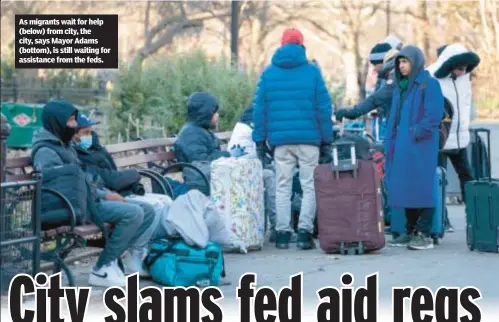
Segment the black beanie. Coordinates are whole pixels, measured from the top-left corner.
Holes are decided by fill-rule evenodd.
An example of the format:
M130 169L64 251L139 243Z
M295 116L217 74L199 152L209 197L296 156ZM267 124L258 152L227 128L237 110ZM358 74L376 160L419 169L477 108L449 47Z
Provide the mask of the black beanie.
M379 43L374 46L371 51L369 57L369 61L374 65L383 63L384 55L385 57L386 53L392 49L391 45L387 43Z
M437 48L437 56L439 57L442 53L447 47L449 45L444 45Z

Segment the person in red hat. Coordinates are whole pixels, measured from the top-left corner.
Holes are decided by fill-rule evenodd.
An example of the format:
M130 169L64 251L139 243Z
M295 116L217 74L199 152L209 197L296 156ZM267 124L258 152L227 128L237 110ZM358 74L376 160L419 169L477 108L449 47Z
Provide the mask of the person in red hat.
M273 152L276 171L276 200L277 230L276 247L283 249L288 248L293 229L290 224L292 184L295 169L299 165L299 174L303 195L298 228L297 247L303 249L314 249L313 233L316 208L313 172L319 162L324 163L331 162L331 144L333 140L332 126L332 102L318 65L307 60L303 34L296 28L284 30L281 40L281 47L277 49L272 58L271 63L261 74L253 101L253 119L254 127L252 137L256 145L257 155L264 165L268 162L266 156L267 144Z

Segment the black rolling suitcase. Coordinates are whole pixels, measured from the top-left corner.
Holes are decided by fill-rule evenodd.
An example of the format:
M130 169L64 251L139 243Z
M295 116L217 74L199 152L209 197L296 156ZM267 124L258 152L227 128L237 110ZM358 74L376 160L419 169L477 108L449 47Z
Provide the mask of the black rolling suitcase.
M499 252L499 179L492 179L491 173L490 129L474 129L474 135L479 135L479 133L485 133L487 142L487 164L488 176L484 178L479 177L473 181L468 182L465 187L466 218L467 222L467 243L470 250L474 250L486 252ZM479 155L475 153L475 164L480 163L478 159Z

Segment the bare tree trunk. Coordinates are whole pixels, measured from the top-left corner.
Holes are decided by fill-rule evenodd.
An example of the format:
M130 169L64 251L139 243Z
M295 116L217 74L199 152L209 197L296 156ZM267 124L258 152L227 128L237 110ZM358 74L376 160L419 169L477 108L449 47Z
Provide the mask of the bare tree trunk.
M345 69L345 73L346 77L345 82L345 89L344 104L348 105L352 105L358 102L360 92L358 76L358 71L357 58L355 50L355 42L352 38L347 45L342 56L343 65Z
M428 5L427 0L418 1L417 8L417 14L421 19L418 24L417 34L418 36L418 44L420 45L427 60L428 61L431 56L430 53L430 43L429 34L430 22L428 14Z
M389 36L391 32L391 0L387 0L386 7L386 36Z
M480 0L480 16L483 30L485 37L486 45L486 49L489 53L492 47L492 37L489 28L487 20L486 8L486 1L488 0Z

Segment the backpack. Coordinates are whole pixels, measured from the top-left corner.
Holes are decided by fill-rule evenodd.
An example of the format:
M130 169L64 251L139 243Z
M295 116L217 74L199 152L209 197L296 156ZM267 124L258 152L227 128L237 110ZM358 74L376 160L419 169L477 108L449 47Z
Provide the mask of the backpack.
M444 97L444 113L441 120L439 127L439 149L442 150L445 145L449 135L452 123L452 119L454 114L454 111L451 103ZM427 77L420 85L421 89L423 93L423 105L424 103L426 83L430 77Z
M181 239L175 240L160 239L152 243L151 249L144 262L150 273L153 281L166 286L177 287L184 287L195 286L199 287L218 286L222 277L225 277L224 261L222 249L218 244L211 242L204 248L189 245Z

